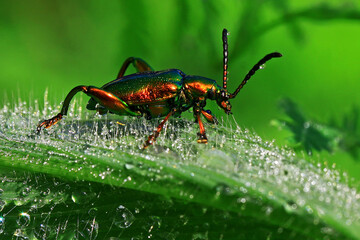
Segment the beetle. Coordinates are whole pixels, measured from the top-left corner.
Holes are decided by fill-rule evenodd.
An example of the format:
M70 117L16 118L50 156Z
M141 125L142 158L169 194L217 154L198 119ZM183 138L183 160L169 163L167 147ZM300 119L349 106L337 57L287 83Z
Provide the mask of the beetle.
M223 87L219 86L214 80L200 76L187 75L178 69L171 69L160 71L154 71L152 67L143 60L139 58L131 57L125 60L115 80L111 81L100 88L92 86L81 85L74 88L69 92L64 101L61 111L55 116L47 120L40 122L37 127L37 133L41 131L42 127L49 128L63 118L67 113L70 102L76 93L82 92L91 97L87 105L87 109L92 110L96 110L101 114L111 113L121 115L126 115L138 117L144 116L148 119L160 117L165 117L160 123L155 131L148 138L143 145L144 149L153 144L159 135L165 124L171 116L175 117L180 116L182 112L192 108L195 120L199 125L198 143L208 143L201 115L209 122L214 124L218 122L209 109L205 111L206 99L215 100L219 107L223 109L227 115L231 113L231 105L229 100L235 98L239 92L247 82L263 64L273 58L281 57L281 53L275 52L268 54L259 61L248 73L238 87L233 93L229 93L227 89L228 59L228 43L227 41L228 31L224 28L222 33L223 49ZM138 73L124 76L124 74L131 63Z

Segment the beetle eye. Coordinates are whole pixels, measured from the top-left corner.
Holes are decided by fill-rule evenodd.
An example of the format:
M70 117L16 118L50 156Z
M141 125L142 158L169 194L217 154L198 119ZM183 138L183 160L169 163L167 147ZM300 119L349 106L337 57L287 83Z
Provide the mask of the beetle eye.
M226 95L225 91L221 91L221 96L224 98Z

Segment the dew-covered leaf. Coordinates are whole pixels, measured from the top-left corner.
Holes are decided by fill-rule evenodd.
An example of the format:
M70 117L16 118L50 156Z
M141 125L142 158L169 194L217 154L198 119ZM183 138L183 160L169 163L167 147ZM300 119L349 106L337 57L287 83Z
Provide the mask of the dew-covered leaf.
M44 111L40 112L38 106L30 106L25 102L20 101L13 106L5 105L0 111L0 238L62 239L290 239L360 239L360 194L346 184L346 180L335 169L311 164L289 150L277 146L238 126L232 119L222 120L218 126L206 125L209 144L196 144L198 127L190 120L173 119L168 123L155 144L146 150L141 150L143 142L156 126L159 120L147 121L142 119L124 118L114 120L82 113L81 107L72 106L68 117L50 129L38 135L35 131L38 121L55 115L60 110L46 103Z

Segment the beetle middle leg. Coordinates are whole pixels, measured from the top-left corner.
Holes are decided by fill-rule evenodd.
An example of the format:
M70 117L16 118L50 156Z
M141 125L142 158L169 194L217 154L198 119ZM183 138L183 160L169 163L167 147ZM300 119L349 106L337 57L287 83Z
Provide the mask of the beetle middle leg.
M133 57L130 57L126 59L119 71L118 76L117 74L117 79L123 77L127 69L130 64L134 64L133 65L137 72L145 72L154 71L152 67L142 59Z
M55 116L47 120L42 121L37 127L37 132L40 132L42 127L48 128L56 124L60 120L61 120L63 116L67 114L70 103L75 94L81 91L94 99L104 107L110 111L119 115L142 116L139 112L132 111L126 103L113 94L102 89L90 86L85 86L81 85L76 87L72 89L66 97L63 104L61 111Z
M203 123L201 119L201 115L203 110L200 107L198 103L193 109L194 113L194 117L195 117L199 125L200 131L198 134L198 138L197 142L200 143L207 143L208 141L206 136L205 129ZM207 115L208 116L211 114ZM209 119L211 119L210 117Z
M144 144L143 149L145 149L149 146L153 144L156 140L160 133L163 128L164 124L167 122L171 115L173 115L176 110L177 109L172 109L174 110L171 110L158 126L157 128L152 135L150 135Z

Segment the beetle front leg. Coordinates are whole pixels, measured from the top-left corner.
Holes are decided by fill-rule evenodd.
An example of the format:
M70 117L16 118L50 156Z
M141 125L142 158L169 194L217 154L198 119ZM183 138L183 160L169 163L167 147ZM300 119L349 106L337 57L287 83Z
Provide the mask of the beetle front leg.
M214 124L218 124L218 122L217 118L213 115L212 114L210 110L201 110L202 115L204 116L207 121L208 122Z
M199 106L195 106L193 109L194 111L194 115L199 125L200 131L198 134L198 138L197 142L200 143L207 143L208 141L206 136L205 129L203 123L201 119L201 114L203 110L201 110Z
M148 137L147 141L144 144L143 149L145 149L149 146L153 144L156 140L160 133L163 128L164 124L167 122L170 117L176 110L176 109L171 110L168 114L162 121L158 126L156 131L154 131L154 133Z

